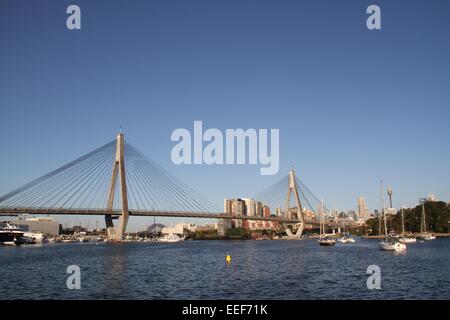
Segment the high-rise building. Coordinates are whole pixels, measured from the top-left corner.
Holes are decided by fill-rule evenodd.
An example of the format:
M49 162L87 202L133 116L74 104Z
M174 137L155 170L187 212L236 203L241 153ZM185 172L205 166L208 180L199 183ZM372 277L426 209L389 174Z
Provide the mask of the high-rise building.
M232 217L241 216L245 216L252 217L256 216L261 217L265 217L267 218L271 216L271 212L269 207L265 205L261 202L250 198L239 198L235 199L224 199L224 212L231 215ZM261 229L272 229L276 228L278 224L276 222L272 221L232 219L231 220L231 228L238 228L242 227L254 230ZM219 231L220 229L221 225L219 225Z
M256 204L254 200L250 198L242 198L245 204L246 215L249 216L256 216Z
M232 215L230 216L241 216L245 215L245 202L241 199L225 199L224 202L224 209L225 213L230 214ZM231 219L231 223L232 227L237 228L242 227L242 220L240 219Z
M358 197L357 201L358 205L358 216L360 220L364 221L368 219L368 211L365 199L364 197Z

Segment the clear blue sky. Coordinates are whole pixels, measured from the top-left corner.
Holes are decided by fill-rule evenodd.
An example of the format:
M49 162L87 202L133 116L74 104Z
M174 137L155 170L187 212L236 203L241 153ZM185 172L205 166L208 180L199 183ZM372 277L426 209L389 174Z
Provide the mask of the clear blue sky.
M122 124L127 140L161 165L221 207L223 198L252 195L279 179L279 176L259 176L259 166L176 166L170 161L171 133L176 128L192 128L194 120L202 120L207 128L280 128L280 176L293 164L300 178L319 196L323 196L328 206L345 210L355 208L357 196L365 196L370 210L378 206L379 179L383 179L394 188L394 205L414 205L419 198L431 193L446 201L450 200L450 1L350 1L262 1L232 0L148 1L50 0L38 1L0 0L0 149L0 195L48 172L113 139ZM82 31L69 31L66 27L66 7L78 3L82 12ZM366 7L377 3L382 9L382 30L370 31L366 28ZM153 221L134 219L131 229Z

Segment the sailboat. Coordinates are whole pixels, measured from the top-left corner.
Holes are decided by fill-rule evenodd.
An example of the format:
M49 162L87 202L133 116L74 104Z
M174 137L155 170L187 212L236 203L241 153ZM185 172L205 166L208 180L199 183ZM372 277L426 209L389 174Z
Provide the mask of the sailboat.
M343 225L344 233L343 237L342 237L337 240L341 243L345 244L349 243L353 243L355 242L354 238L352 238L350 234L346 232L345 231L345 222L343 222Z
M332 239L325 235L325 231L324 212L323 200L322 198L321 207L321 214L320 233L320 237L318 241L319 245L322 246L334 246L336 242L334 241L336 240Z
M424 203L422 200L422 213L421 220L420 235L417 237L419 238L427 241L436 239L435 235L427 232L426 227L426 220Z
M405 252L406 250L406 245L396 240L395 238L388 236L387 228L386 215L386 211L384 205L383 193L382 182L381 183L381 196L380 203L382 215L382 217L384 221L384 226L385 236L384 240L383 240L379 242L380 248L381 250L388 251ZM379 233L381 234L381 223Z
M416 239L415 237L411 237L406 235L405 230L404 215L403 208L401 208L402 227L402 233L399 239L398 240L399 242L404 244L411 243L416 243Z

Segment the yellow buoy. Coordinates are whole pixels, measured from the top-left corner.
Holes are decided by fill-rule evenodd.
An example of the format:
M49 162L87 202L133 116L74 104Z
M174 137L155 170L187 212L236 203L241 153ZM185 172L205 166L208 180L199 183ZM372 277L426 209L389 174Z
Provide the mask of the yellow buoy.
M227 255L226 258L226 262L228 265L231 264L231 259L232 261L231 255Z

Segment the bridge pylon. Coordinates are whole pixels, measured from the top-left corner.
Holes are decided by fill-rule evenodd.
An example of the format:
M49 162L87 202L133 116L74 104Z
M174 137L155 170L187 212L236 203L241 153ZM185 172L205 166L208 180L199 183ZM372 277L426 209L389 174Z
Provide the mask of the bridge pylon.
M112 173L107 202L107 210L113 210L114 200L117 182L117 176L119 176L119 183L121 202L121 215L119 218L118 228L114 227L112 215L105 215L105 220L108 236L110 239L117 240L123 240L124 238L129 217L129 213L127 192L125 168L124 159L125 155L124 148L125 144L124 135L121 133L117 135L116 142L116 154L112 170Z
M304 221L303 210L298 191L298 189L295 177L295 173L293 169L289 171L288 178L288 191L286 201L285 210L285 214L286 218L291 219L293 214L293 213L290 207L291 194L293 193L295 203L297 210L297 217L300 221L297 231L294 236L291 231L287 226L286 230L287 234L300 238L303 232L305 225Z

